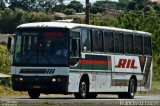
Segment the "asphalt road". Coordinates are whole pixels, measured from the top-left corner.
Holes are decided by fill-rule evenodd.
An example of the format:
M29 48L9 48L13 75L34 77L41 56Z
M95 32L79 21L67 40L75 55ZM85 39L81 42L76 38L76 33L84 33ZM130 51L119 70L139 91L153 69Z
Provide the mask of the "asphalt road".
M110 105L119 106L124 106L128 105L133 106L160 106L160 95L155 95L135 96L135 98L133 99L117 99L119 98L115 95L99 95L97 99L73 99L75 98L71 95L61 96L63 95L41 95L40 99L29 99L29 97L25 97L7 98L0 98L0 105L7 106L22 106L20 105L29 106L33 105L40 106L40 105L43 106L49 105L54 106L112 106Z

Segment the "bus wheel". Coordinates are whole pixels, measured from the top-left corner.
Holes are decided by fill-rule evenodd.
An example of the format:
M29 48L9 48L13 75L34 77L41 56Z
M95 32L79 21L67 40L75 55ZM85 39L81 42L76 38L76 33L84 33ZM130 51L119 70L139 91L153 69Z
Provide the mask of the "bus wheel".
M133 99L135 95L136 91L137 88L136 83L134 79L130 79L128 87L128 92L124 92L118 93L118 98L124 99L123 98Z
M129 98L133 99L135 95L136 91L137 88L136 83L134 79L130 79L128 88L127 97L128 98Z
M40 92L34 91L28 91L28 94L31 99L38 99L40 95Z
M84 78L82 79L81 79L79 87L79 92L74 94L75 96L75 98L79 99L83 99L87 98L88 94L88 86L87 82Z

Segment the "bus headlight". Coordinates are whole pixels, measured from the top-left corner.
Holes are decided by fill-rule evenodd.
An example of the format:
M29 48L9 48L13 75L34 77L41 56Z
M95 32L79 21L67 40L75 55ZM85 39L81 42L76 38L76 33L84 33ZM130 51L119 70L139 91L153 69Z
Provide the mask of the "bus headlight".
M20 81L23 81L23 78L19 78Z
M52 82L56 82L56 79L54 78L53 77Z
M24 79L20 77L21 78L15 78L15 81L23 81Z

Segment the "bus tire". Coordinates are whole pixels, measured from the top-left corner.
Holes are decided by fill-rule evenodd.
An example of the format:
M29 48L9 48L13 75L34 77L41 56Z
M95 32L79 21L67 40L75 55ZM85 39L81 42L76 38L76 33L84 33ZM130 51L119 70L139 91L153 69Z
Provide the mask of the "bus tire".
M135 79L131 78L133 79L130 79L128 87L127 98L132 99L134 98L136 91L137 87Z
M38 99L40 95L40 92L34 91L28 91L28 94L31 99Z
M79 88L79 92L74 94L76 99L86 99L88 96L88 87L89 89L88 84L85 78L82 78L80 81Z
M131 99L133 99L135 95L137 87L136 84L135 79L131 78L133 79L130 79L128 87L128 92L124 92L118 93L118 98L122 99L126 98Z

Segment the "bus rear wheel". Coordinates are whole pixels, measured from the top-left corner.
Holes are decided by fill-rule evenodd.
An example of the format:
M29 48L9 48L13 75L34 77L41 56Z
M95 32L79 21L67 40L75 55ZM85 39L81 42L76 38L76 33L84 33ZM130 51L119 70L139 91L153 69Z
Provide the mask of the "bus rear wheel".
M88 87L89 89L87 81L83 78L84 79L81 79L79 86L79 92L74 94L76 99L86 99L88 96Z
M136 83L134 79L130 79L128 87L128 92L118 93L118 98L124 98L133 99L135 95L136 91L137 88Z
M133 99L135 95L136 91L137 88L136 83L134 79L131 79L129 82L128 90L127 94L127 98Z
M28 94L31 99L38 99L40 95L40 92L34 91L28 91Z

